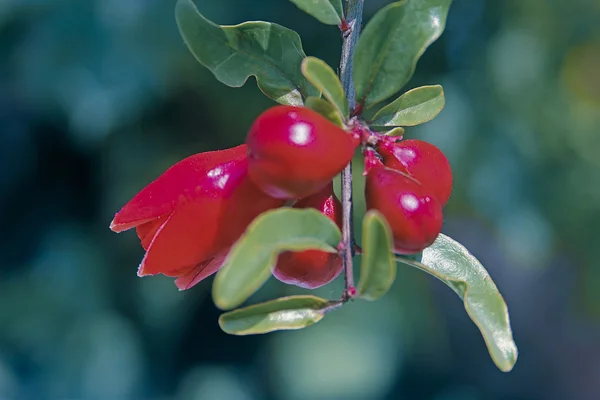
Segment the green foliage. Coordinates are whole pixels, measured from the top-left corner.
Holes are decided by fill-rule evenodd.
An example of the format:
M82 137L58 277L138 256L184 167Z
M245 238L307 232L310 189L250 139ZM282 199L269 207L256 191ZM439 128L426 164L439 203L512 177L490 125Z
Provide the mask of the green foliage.
M285 207L266 212L257 217L248 227L246 231L242 236L232 247L223 267L217 274L214 281L212 292L214 302L220 309L231 309L237 307L245 301L267 281L276 262L278 253L285 251L300 251L314 249L333 253L337 252L336 247L340 242L341 234L336 224L320 212L314 209L296 209Z
M414 1L404 0L388 5L377 12L367 24L358 41L354 57L353 75L358 103L363 103L366 109L389 98L399 91L409 80L413 74L417 61L429 45L439 37L444 29L447 15L451 0L424 0Z
M388 291L394 282L396 274L396 266L392 251L392 236L390 228L384 216L380 212L373 210L369 210L366 214L363 221L363 245L361 263L361 270L360 279L357 290L360 298L367 300L373 301L378 299Z
M339 25L343 17L343 13L342 0L289 0L293 3L300 9L325 24L332 25Z
M463 246L447 236L440 234L434 244L424 250L420 262L410 258L402 257L396 257L398 261L422 270L438 278L456 292L463 299L465 308L470 317L480 330L493 360L500 370L506 372L511 371L518 357L518 351L512 335L507 307L496 286L487 272L478 260Z
M321 320L325 315L324 309L330 305L329 301L315 296L306 295L302 296L288 296L239 309L220 315L219 324L223 331L230 334L241 335L260 334L280 330L292 330L305 328Z
M343 127L344 125L342 116L337 108L327 101L321 98L315 97L308 97L305 102L304 106L313 110L317 112L338 126Z
M348 103L341 83L335 71L325 62L315 57L307 57L302 62L302 73L316 88L320 90L323 94L339 111L343 117L347 118L349 113L348 108Z
M197 9L192 0L178 0L176 7L176 19L181 34L191 52L200 63L208 68L220 82L232 87L242 87L249 76L255 76L260 90L270 98L282 104L303 105L303 99L309 96L318 96L318 91L301 75L300 66L305 56L299 35L292 30L273 23L263 22L248 22L233 26L219 26L205 18Z
M399 126L413 126L421 124L431 120L436 117L443 108L445 103L445 99L442 86L438 85L419 87L408 91L388 105L379 110L369 125L376 126L394 127Z

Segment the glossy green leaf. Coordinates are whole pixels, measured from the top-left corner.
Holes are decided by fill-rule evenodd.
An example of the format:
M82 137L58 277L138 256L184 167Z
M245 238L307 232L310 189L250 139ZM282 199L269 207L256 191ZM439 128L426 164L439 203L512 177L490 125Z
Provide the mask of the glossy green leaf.
M357 290L360 298L372 301L376 300L384 295L390 288L395 280L396 272L396 265L392 250L392 234L389 226L382 214L374 210L370 210L366 214L363 220L362 250L360 279Z
M369 125L390 127L401 126L413 126L421 124L431 120L436 117L443 108L445 103L443 88L439 85L419 87L408 91L388 105L384 107L376 113Z
M349 112L347 100L341 83L335 71L325 62L315 57L307 57L302 62L302 72L307 79L318 89L322 92L325 97L335 106L344 117L348 117Z
M305 102L304 106L313 110L317 112L338 126L343 127L344 125L342 116L337 108L327 101L321 98L315 97L308 97Z
M315 209L296 209L287 207L268 211L255 218L242 236L233 246L222 268L217 274L213 283L212 294L215 305L222 309L231 309L237 307L245 301L264 284L271 274L279 253L285 251L302 251L312 249L335 253L341 238L340 230L334 222Z
M343 15L342 0L289 0L293 3L300 9L325 24L332 25L340 25Z
M290 330L301 329L316 323L324 317L324 309L329 305L329 301L315 296L305 295L303 296L289 296L246 307L222 314L219 319L219 325L224 332L231 334L240 335L261 334L281 330Z
M367 108L391 97L399 91L411 78L418 60L428 46L440 36L444 29L447 15L451 0L402 0L388 5L377 12L367 24L358 41L354 57L353 72L357 100Z
M231 87L242 87L250 76L255 76L260 90L270 98L282 104L302 105L304 97L320 94L303 76L300 68L302 60L306 57L298 34L292 30L273 23L263 22L248 22L233 26L220 26L210 21L200 14L192 0L178 0L176 7L176 18L180 33L191 52L199 62L210 70L219 81Z
M493 360L500 370L506 372L510 371L516 362L518 355L518 350L513 339L507 307L496 286L487 272L478 260L462 245L447 236L440 234L434 244L424 250L420 261L403 257L397 257L397 261L413 266L435 276L451 288L463 299L465 308L470 317L480 330Z

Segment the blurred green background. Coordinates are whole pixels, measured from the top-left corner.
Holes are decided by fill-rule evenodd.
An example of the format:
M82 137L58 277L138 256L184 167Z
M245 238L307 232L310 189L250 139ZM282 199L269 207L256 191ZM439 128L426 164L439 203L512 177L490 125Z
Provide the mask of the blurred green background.
M489 358L483 340L455 294L435 279L401 265L393 290L377 303L353 302L307 330L239 338L221 333L209 294L210 280L179 293L169 277L136 278L136 268L144 254L134 233L114 234L107 228L114 213L139 190L177 160L194 153L241 144L253 119L273 103L261 94L252 80L239 90L223 86L192 58L177 31L171 0L0 0L0 357L0 399L43 399L392 400L401 399L450 400L600 399L600 248L596 234L600 221L600 8L599 0L454 0L444 35L424 55L408 88L441 82L446 92L446 107L434 121L407 131L407 137L427 139L444 150L452 164L456 182L454 194L446 210L444 231L466 245L486 266L508 303L520 358L511 374L500 373ZM337 65L341 40L336 28L321 25L285 0L198 0L199 11L222 25L260 19L280 23L300 32L306 53ZM304 291L272 280L252 301ZM317 291L321 296L337 298L342 283L337 281ZM388 1L365 0L367 18ZM365 204L358 198L356 218L359 222Z

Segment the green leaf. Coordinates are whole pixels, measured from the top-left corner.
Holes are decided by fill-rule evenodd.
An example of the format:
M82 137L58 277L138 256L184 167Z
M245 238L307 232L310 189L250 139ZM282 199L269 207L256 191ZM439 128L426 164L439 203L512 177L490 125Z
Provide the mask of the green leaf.
M349 111L347 100L341 83L335 71L325 62L315 57L307 57L302 62L302 73L316 88L320 90L323 94L339 111L344 117L348 117Z
M248 227L243 235L233 246L221 270L217 273L213 283L212 294L215 305L222 309L231 309L237 307L245 301L268 280L280 252L287 251L302 251L312 249L335 253L341 238L340 230L334 222L315 209L296 209L288 207L284 207L265 212L258 216Z
M396 265L392 250L392 236L390 228L384 216L376 210L371 210L366 213L363 222L363 245L361 261L361 268L360 279L358 289L359 296L364 299L374 301L381 297L389 290L395 279L396 273Z
M332 25L339 25L343 17L342 0L289 0L293 3L300 9L325 24Z
M210 70L219 81L231 87L242 87L250 76L255 76L260 90L270 98L282 104L302 105L305 97L313 95L318 96L319 92L302 76L300 66L305 56L299 35L292 30L273 23L263 22L248 22L233 26L218 26L200 14L192 0L178 0L176 7L176 18L180 33L191 52L199 62Z
M423 251L421 262L402 257L397 257L397 261L413 266L435 276L451 288L463 299L465 308L470 317L480 330L493 360L500 370L507 372L511 370L516 362L518 355L518 350L513 339L507 307L496 286L487 272L478 260L462 245L447 236L440 234L434 243Z
M329 301L315 296L305 295L284 297L239 309L223 314L219 317L219 325L224 332L231 334L240 335L261 334L279 330L292 330L305 328L321 320L324 316L324 309L329 305Z
M394 127L394 128L384 133L386 134L384 135L398 137L402 137L405 133L405 129L401 127Z
M384 107L376 113L369 125L376 126L394 127L399 126L413 126L421 124L431 120L436 117L443 108L445 103L445 98L442 86L438 85L432 86L425 86L413 89L408 91L388 105Z
M365 27L358 41L354 57L353 75L358 103L363 103L366 109L381 101L388 99L400 90L411 78L418 60L428 46L440 36L444 29L447 15L451 0L404 0L387 5L376 13Z
M305 107L309 108L317 112L338 126L343 127L344 125L342 116L337 108L332 105L332 104L321 98L315 97L308 97L305 102Z

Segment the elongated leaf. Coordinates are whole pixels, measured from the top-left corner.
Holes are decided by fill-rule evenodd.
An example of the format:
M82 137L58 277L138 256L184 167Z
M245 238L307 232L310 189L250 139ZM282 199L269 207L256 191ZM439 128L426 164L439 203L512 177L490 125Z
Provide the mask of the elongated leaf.
M341 82L333 69L326 62L314 57L307 57L302 62L302 73L316 88L320 90L323 94L339 111L344 117L348 118L348 105Z
M435 276L451 288L463 299L466 311L481 332L493 360L500 370L507 372L511 370L516 362L518 355L518 350L513 339L507 307L496 286L487 272L478 260L462 245L447 236L440 234L434 244L424 250L420 262L404 257L397 257L397 261L413 266Z
M413 74L417 61L429 45L439 37L444 29L447 15L451 0L403 0L386 6L376 13L366 26L358 41L354 57L353 72L357 100L367 108L394 95L406 84Z
M302 251L312 249L335 253L341 238L340 230L334 222L315 209L296 209L285 207L265 212L257 217L249 226L238 242L234 244L222 268L217 274L213 283L212 294L215 305L222 309L231 309L240 305L262 286L270 276L279 253L285 251Z
M431 120L436 117L443 108L445 103L445 99L442 86L438 85L432 86L425 86L413 89L405 93L388 105L379 110L373 118L369 125L390 127L403 126L415 126Z
M224 332L231 334L240 335L261 334L279 330L290 330L301 329L320 321L324 316L324 310L329 304L328 300L313 296L307 295L303 296L290 296L277 299L235 310L221 315L219 319L219 325Z
M305 97L312 95L319 95L318 91L302 76L300 66L305 56L299 35L292 30L273 23L263 22L248 22L233 26L220 26L210 21L200 14L192 0L178 0L176 7L176 18L180 33L188 47L197 60L211 71L220 82L232 87L242 87L250 76L255 76L260 90L271 99L283 104L302 105Z
M315 97L308 97L305 102L305 107L309 108L317 112L338 126L343 127L344 125L342 116L337 108L327 101L321 98Z
M342 0L289 0L293 3L300 9L325 24L332 25L340 25L343 15Z
M376 300L382 296L389 290L395 279L396 273L396 265L392 250L392 236L390 228L385 218L378 211L370 210L366 214L363 220L363 245L361 263L361 271L358 289L359 296L363 299L372 301Z

